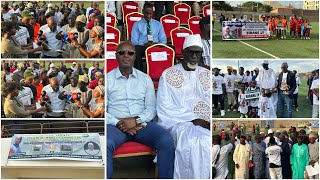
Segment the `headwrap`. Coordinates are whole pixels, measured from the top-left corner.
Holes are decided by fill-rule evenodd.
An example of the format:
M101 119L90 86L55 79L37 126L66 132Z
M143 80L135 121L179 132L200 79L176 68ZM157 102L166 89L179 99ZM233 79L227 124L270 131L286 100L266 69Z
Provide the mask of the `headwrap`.
M91 29L96 32L99 37L102 37L104 32L104 29L100 26L95 26Z

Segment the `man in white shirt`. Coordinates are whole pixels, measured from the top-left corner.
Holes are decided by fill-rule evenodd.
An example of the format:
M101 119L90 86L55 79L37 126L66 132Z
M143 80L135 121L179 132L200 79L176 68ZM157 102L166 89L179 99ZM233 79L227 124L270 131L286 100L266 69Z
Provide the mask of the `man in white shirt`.
M280 118L292 118L293 94L296 88L296 80L295 76L292 72L288 70L288 64L285 62L281 64L281 68L282 72L279 74L277 86L278 90L278 96L279 102L278 100L280 114ZM287 116L284 115L284 107L286 107L287 111Z
M64 57L60 54L64 51L65 51L66 46L63 42L62 39L57 39L57 35L60 34L65 34L64 30L59 26L58 26L54 16L47 18L47 24L40 27L39 31L43 31L44 34L48 42L47 45L50 50L41 52L43 53L43 58L62 58Z
M14 14L19 15L21 15L21 10L19 9L19 5L17 3L13 3L12 8L14 9L12 9Z
M269 171L271 179L282 179L282 173L281 160L281 156L282 148L279 146L277 144L274 137L272 137L270 138L269 147L267 147L265 152L268 156L269 160Z
M231 142L230 143L226 145L221 147L221 138L219 135L213 136L212 158L212 166L215 167L216 171L215 177L211 177L214 179L226 179L229 172L228 165L228 158L229 154L233 148L234 147L235 139L235 131L233 131L232 134Z
M75 62L74 61L70 67L71 70L76 71L77 69L76 65L78 64Z
M297 71L295 70L293 70L293 74L295 75L296 81L296 88L294 92L293 93L293 101L294 101L293 103L296 111L298 111L298 103L297 99L298 101L298 96L299 86L301 83L299 76L297 75Z
M319 118L319 69L318 69L314 72L316 72L316 75L313 80L311 85L310 90L312 90L313 98L313 103L312 118Z
M50 82L50 84L44 87L43 88L41 93L46 92L46 93L49 97L50 102L50 109L53 110L49 112L48 110L46 113L46 118L65 118L64 111L68 109L68 105L67 105L66 101L59 98L60 93L65 92L67 91L59 85L59 81L57 77L53 77L49 80Z
M265 143L268 147L269 142L271 137L274 137L277 144L278 145L280 145L281 144L279 138L275 137L272 129L268 129L268 137L266 137L265 142Z
M278 97L277 93L275 93L277 89L276 88L277 82L276 75L273 69L269 68L269 62L265 59L262 64L263 69L260 69L258 75L256 79L258 87L260 88L261 94L259 100L259 106L258 104L260 118L276 118L277 116L276 114Z
M175 143L174 179L209 179L211 167L210 157L212 144L211 140L210 125L211 116L210 95L211 97L210 79L211 75L209 70L198 65L203 51L200 35L190 35L185 38L182 51L184 59L181 63L166 69L162 74L159 83L157 95L157 106L158 124L170 132Z
M219 76L220 69L216 67L216 68L213 69L214 76L213 74L212 79L212 100L214 107L214 109L218 109L218 103L220 103L221 109L220 108L221 116L223 116L225 115L224 104L225 86L225 82L224 78L220 75Z
M16 26L16 28L17 30L15 35L14 36L17 41L18 41L21 46L26 47L28 45L28 41L29 43L31 42L29 33L26 27L20 26L18 24L18 20L17 15L13 14L12 13L9 17L9 21L13 22Z
M235 87L235 81L237 78L232 72L233 68L231 66L227 66L228 75L227 73L224 78L226 89L227 98L229 107L227 111L237 111L236 107L235 109L236 103L236 98L234 93Z
M250 82L252 81L252 76L250 75L250 71L247 70L245 75L244 78L244 82L246 85L247 87L249 83Z

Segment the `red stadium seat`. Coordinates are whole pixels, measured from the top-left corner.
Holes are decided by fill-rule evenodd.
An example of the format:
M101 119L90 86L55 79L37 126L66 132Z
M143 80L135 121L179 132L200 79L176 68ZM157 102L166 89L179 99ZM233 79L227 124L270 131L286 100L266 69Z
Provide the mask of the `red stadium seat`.
M157 90L160 77L161 76L163 71L168 68L174 65L174 58L175 54L174 50L170 47L166 45L160 44L156 44L151 46L146 49L145 53L147 68L147 73L151 78L153 81L155 89Z
M210 16L211 14L211 7L209 3L208 5L207 5L202 8L203 12L203 17Z
M191 11L191 7L187 4L183 3L179 3L174 6L174 15L178 17L180 19L180 23L183 25L187 25L188 24L188 20L190 17Z
M192 34L200 34L201 32L199 25L199 23L202 18L198 16L194 16L188 19L188 25L189 29L194 33Z
M123 144L115 150L113 154L113 158L128 157L138 156L145 155L155 155L155 149L152 148L143 144L131 141L129 141Z
M107 50L106 54L107 64L107 73L114 69L118 67L118 64L115 53L116 53L116 49L118 45L117 43L109 42L106 45L106 52Z
M108 13L106 15L106 24L113 27L116 27L116 16L112 15L114 14Z
M193 34L191 30L187 28L183 27L180 27L173 29L170 34L171 38L172 47L173 45L175 48L175 53L177 58L181 58L182 56L182 50L185 37Z
M126 19L126 23L127 35L127 40L130 40L131 38L132 28L134 23L142 19L145 16L141 13L137 12L133 12L133 13L128 14L125 19Z
M106 37L106 41L108 42L112 42L118 44L120 43L120 39L121 35L120 31L116 28L112 26L108 25L107 26L106 30L107 32Z
M139 6L137 2L128 1L124 1L126 2L123 2L122 7L123 19L124 25L125 23L125 17L129 14L133 12L138 12L139 10Z
M167 39L170 39L170 34L171 30L180 26L180 19L177 17L173 15L169 14L162 16L160 20L161 24L162 23Z

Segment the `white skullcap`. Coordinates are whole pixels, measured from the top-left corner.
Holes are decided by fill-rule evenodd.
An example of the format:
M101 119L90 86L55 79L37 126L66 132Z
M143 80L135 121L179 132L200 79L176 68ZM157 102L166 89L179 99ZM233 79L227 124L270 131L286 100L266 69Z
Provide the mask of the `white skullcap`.
M56 67L55 64L50 64L50 68Z
M185 38L183 46L183 49L187 48L191 46L198 46L202 48L203 48L203 46L200 35L198 34L194 35L190 35L186 37Z
M281 131L280 130L276 130L276 133L281 133Z
M269 61L267 60L263 60L263 63L261 64L269 64Z
M272 134L273 132L272 128L271 130L270 128L268 131L268 134Z

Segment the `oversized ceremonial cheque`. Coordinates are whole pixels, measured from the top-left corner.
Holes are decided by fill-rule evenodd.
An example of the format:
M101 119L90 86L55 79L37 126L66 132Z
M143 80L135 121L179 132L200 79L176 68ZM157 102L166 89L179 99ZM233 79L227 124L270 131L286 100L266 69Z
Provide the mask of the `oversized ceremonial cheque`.
M102 155L100 141L100 137L98 133L70 133L68 134L15 134L12 138L12 140L8 157L8 160L24 160L53 159L74 160L97 161L102 161Z
M264 39L268 39L269 35L268 24L268 22L239 22L223 21L222 26L222 39L225 40L247 40Z

